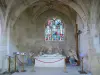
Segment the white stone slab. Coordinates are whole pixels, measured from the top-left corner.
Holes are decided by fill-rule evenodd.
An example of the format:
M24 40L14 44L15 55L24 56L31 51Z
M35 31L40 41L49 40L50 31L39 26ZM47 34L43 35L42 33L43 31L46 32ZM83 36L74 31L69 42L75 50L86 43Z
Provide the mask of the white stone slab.
M64 61L65 57L61 55L57 55L59 54L55 55L57 54L48 55L46 54L41 56L35 57L35 67L64 67Z

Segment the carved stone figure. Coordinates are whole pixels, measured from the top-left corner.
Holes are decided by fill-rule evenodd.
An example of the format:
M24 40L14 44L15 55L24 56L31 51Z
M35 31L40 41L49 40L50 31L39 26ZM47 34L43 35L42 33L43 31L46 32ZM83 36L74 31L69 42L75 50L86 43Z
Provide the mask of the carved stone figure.
M44 54L43 53L41 50L39 54L40 56Z

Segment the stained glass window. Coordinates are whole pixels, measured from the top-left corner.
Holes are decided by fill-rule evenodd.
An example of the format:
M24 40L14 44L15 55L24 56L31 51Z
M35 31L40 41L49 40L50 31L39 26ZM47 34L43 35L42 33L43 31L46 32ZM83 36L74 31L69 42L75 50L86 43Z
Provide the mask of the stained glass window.
M48 41L60 41L64 40L64 26L62 21L60 20L62 19L56 18L52 18L48 20L46 24L47 24L45 30L45 40Z

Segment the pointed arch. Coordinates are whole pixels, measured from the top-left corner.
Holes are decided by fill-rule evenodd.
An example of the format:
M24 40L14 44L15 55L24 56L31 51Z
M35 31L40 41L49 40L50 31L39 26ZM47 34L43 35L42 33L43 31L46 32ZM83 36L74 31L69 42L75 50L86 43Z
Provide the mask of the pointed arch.
M85 26L87 23L87 15L85 11L84 13L84 10L80 7L81 6L77 4L72 1L67 2L69 1L66 2L66 0L57 0L60 2L66 5L67 5L75 10L80 16ZM17 4L18 6L17 7L19 8L14 11L13 10L13 15L15 12L15 16L13 16L14 20L13 21L9 20L7 20L6 24L9 25L13 26L15 23L20 14L26 9L30 6L40 1L41 0L36 0L32 1L30 0L28 5L22 5L24 4L21 5ZM12 23L9 23L10 22Z
M49 18L46 23L45 28L45 41L63 41L64 39L64 24L60 18L56 17L51 17L53 18Z

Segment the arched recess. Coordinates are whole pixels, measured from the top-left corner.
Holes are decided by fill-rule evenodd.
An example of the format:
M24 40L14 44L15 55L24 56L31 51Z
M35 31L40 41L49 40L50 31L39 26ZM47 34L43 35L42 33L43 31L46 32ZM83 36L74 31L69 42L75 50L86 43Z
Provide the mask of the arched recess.
M49 7L43 7L45 6L41 7L36 11L35 15L33 15L33 19L31 20L35 21L39 15L40 15L46 11L50 10L49 9ZM59 8L53 7L52 9L62 13L66 15L67 17L68 15L68 18L72 23L74 25L75 22L73 22L71 20L73 19L69 13L65 8L65 11L61 11ZM66 13L67 11L68 13Z
M13 16L5 23L8 25L12 25L10 26L14 25L17 19L22 12L31 5L41 0L34 0L32 3L32 1L27 5L23 5L23 4L18 6L18 9L15 9L17 10L13 12ZM68 6L74 9L80 16L85 26L87 23L87 16L82 8L77 4L72 1L69 1L69 2L65 0L59 0L59 1ZM8 16L7 18L9 18ZM17 3L17 5L18 5L18 4ZM11 16L11 15L10 14L10 16ZM12 20L12 18L13 18L13 19Z
M10 13L9 12L10 16L9 18L8 16L8 19L6 23L7 26L5 27L9 26L13 26L18 18L22 12L26 10L26 9L32 5L33 5L39 2L41 0L35 0L32 2L31 0L30 3L28 1L29 4L26 5L22 4L16 4L18 5L16 9L17 10L12 10L12 14ZM87 16L84 11L81 7L81 6L72 1L66 2L66 0L59 0L59 2L60 2L66 6L69 6L70 7L78 13L82 20L84 25L86 26L87 24ZM45 10L41 12L42 14ZM38 13L38 15L39 15L39 14ZM36 17L37 17L37 16L36 15ZM75 24L75 23L74 22L74 24Z

